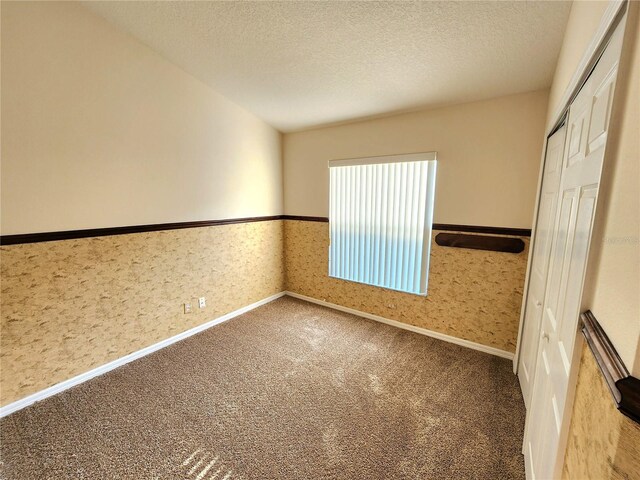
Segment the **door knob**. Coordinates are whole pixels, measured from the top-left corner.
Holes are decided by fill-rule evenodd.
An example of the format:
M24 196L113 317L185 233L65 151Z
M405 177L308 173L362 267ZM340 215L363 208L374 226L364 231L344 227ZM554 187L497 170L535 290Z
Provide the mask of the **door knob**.
M536 301L536 305L537 307L541 307L542 303L540 301Z
M547 332L543 332L542 337L542 338L548 342L549 342L550 338L549 334Z

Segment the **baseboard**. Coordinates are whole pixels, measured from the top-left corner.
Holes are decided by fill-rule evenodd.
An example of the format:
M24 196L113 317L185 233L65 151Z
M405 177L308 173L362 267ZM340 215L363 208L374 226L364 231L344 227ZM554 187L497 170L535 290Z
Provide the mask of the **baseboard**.
M94 378L135 360L143 357L168 346L247 312L281 297L285 295L285 292L281 292L229 313L150 346L137 351L89 371L40 391L0 408L0 418L6 416L30 405Z
M23 398L0 408L0 418L4 417L37 402L66 390L135 360L143 357L177 342L201 332L286 295L379 322L400 328L458 345L512 360L514 355L513 353L480 344L386 318L313 298L292 292L286 291L271 296L222 316L150 346L132 353L101 366Z
M515 357L513 353L455 337L390 319L335 304L292 292L286 291L286 295L330 308L348 313L403 329L458 345L511 360Z

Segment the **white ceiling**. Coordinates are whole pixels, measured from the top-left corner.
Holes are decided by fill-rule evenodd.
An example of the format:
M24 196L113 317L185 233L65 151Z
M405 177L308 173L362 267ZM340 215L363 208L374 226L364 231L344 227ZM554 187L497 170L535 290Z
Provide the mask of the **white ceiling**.
M142 2L92 1L83 3L90 9L136 37L183 69L280 130L288 131L431 106L471 101L548 87L552 79L570 7L570 2L515 1L499 2L350 2L340 1L318 2L303 1L287 2Z

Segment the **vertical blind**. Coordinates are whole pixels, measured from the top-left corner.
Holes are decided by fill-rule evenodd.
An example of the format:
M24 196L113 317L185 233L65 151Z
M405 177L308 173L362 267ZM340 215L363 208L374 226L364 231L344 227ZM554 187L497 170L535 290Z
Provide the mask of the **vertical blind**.
M330 174L330 229L329 276L415 294L426 295L436 171L436 152L336 161L329 162Z

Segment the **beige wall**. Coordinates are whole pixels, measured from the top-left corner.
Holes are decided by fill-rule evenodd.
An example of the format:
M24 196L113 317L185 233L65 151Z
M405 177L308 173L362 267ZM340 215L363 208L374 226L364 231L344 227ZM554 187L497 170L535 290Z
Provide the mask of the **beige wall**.
M547 111L547 124L556 121L553 117L557 112L566 89L597 29L601 19L609 3L608 1L599 1L575 0L573 2L555 72L549 96L549 107Z
M71 2L2 2L2 234L7 234L282 214L282 183L280 133L167 61L129 35L119 31L81 5Z
M284 290L283 227L281 220L102 237L0 247L0 275L2 279L2 299L0 349L0 404L6 404L141 349ZM191 300L194 312L185 315L182 304ZM207 298L207 306L201 310L197 305L197 297Z
M282 214L282 179L280 133L196 80L126 34L119 31L77 3L2 3L2 234L8 234ZM284 290L283 221L253 223L1 247L0 401L3 405ZM207 297L208 306L185 316L182 304L201 296Z
M325 222L286 220L284 239L285 244L286 286L289 291L448 335L511 353L515 351L528 250L528 238L524 238L525 250L518 254L445 247L438 246L432 238L429 278L429 292L426 297L328 277L329 225ZM439 232L433 231L433 238Z
M576 397L573 409L571 430L569 435L562 476L562 480L603 480L607 479L624 480L637 480L640 476L640 425L620 413L616 408L609 390L589 348L585 341L581 357L579 377L577 382Z
M295 215L328 216L328 174L327 161L334 159L429 151L438 151L438 161L434 222L441 223L531 228L548 97L548 91L539 91L465 104L289 134L284 134L285 213Z

